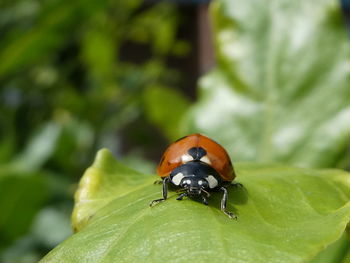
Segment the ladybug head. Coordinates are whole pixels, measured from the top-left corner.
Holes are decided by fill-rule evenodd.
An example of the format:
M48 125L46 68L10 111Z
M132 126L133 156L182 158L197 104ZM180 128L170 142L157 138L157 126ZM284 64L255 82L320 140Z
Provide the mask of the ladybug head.
M193 176L195 177L187 177L183 178L180 184L181 188L183 188L189 195L194 196L200 195L203 193L201 192L207 193L206 189L209 189L209 184L207 180L203 178L197 177Z
M208 196L208 192L218 187L221 183L220 177L216 171L209 165L200 161L190 161L174 169L170 175L170 180L173 185L180 188L186 192L188 196L199 196L204 194Z

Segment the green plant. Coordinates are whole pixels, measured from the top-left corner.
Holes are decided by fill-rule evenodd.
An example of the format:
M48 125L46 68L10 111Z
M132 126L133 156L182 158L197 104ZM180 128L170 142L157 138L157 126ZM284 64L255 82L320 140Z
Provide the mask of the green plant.
M190 200L176 201L173 191L169 200L153 208L149 208L149 202L159 196L160 192L159 186L152 184L156 177L141 174L119 164L107 150L100 150L94 163L86 172L82 178L75 199L76 203L73 215L73 225L78 232L49 253L41 262L112 262L116 261L121 262L182 262L190 260L197 262L271 262L307 262L326 245L338 239L342 234L350 218L350 174L339 170L316 170L296 168L278 165L236 164L237 173L245 188L237 189L230 188L230 203L229 208L240 215L237 221L229 219L218 208L220 196L214 194L208 206Z
M167 56L183 56L188 48L187 43L176 38L177 28L180 22L176 7L170 3L161 3L143 9L141 0L115 1L104 0L95 2L87 0L70 1L66 0L5 0L0 2L0 32L1 36L0 51L0 97L2 102L0 106L0 196L0 262L36 262L58 243L71 234L68 218L73 205L72 198L76 182L85 168L94 156L96 149L109 144L117 153L121 151L123 139L137 138L153 129L151 115L147 115L148 100L144 94L161 86L166 88L162 96L168 92L178 94L171 89L181 77L176 70L171 70L166 66ZM140 170L155 166L141 156L159 140L155 137L152 142L140 144L135 153L124 157L134 163L136 158ZM130 44L150 50L149 55L141 64L123 58L123 48ZM186 105L186 99L179 95L179 101ZM129 133L129 126L136 127L133 134ZM41 231L40 226L44 229L50 228L50 231Z
M220 140L235 160L262 162L279 162L308 167L345 167L349 164L350 110L349 68L350 48L348 36L344 23L338 1L328 0L303 2L286 0L280 1L255 1L217 1L213 3L212 9L218 67L200 80L200 100L191 110L183 127L184 133L199 131Z
M340 170L296 168L278 164L263 164L272 162L309 167L346 167L349 163L347 151L350 131L350 114L349 66L350 47L338 3L332 0L312 1L240 1L218 0L211 5L213 17L218 66L200 81L200 99L186 115L180 128L181 133L202 132L216 139L228 149L234 161L253 161L257 163L236 163L238 178L244 185L243 189L230 191L230 208L238 213L239 221L231 221L217 209L218 197L214 197L208 207L192 201L177 202L173 198L153 208L148 208L148 202L159 195L160 188L151 184L155 177L143 175L124 167L113 159L108 151L103 150L99 152L94 163L83 176L76 197L73 222L78 232L49 253L41 262L77 262L90 260L94 262L130 262L144 260L151 262L182 262L190 260L197 262L308 262L348 262L350 243L343 233L350 219L349 173ZM165 124L160 114L155 119Z

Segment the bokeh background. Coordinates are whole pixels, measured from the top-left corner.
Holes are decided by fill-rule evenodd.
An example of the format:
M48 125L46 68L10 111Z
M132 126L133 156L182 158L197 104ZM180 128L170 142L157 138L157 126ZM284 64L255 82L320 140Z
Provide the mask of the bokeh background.
M103 147L109 148L120 161L142 172L153 174L156 163L168 143L183 135L183 116L198 99L197 80L216 65L208 9L209 1L200 0L168 1L132 0L123 1L105 0L98 1L80 0L1 0L0 5L0 162L0 262L9 263L36 262L51 249L71 234L70 215L73 204L73 195L83 171L90 165L97 150ZM332 164L325 163L326 166L348 167L348 155L343 148L341 157L337 155ZM340 4L344 14L343 24L349 23L350 1L343 0Z
M180 135L177 127L183 114L196 97L197 78L214 64L212 46L209 40L208 1L152 1L130 0L126 1L48 0L3 0L0 4L0 99L0 126L1 138L0 145L1 175L0 191L0 262L35 262L71 233L70 216L73 204L73 195L83 171L90 165L97 150L107 146L118 159L140 171L153 174L155 165L167 144L173 139Z

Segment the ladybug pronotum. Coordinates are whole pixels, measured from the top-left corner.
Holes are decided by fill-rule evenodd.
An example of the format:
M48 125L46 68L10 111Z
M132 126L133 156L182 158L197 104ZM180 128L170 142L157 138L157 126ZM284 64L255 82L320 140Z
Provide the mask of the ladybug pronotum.
M174 188L181 192L176 200L181 200L185 197L196 198L200 198L202 202L206 205L208 204L207 198L210 196L210 192L221 191L223 194L221 202L221 209L225 214L231 218L236 218L236 215L226 210L228 195L227 186L231 185L235 175L233 166L229 156L224 148L220 145L206 136L199 134L192 134L179 139L169 146L163 155L157 169L158 175L162 178L163 192L163 198L154 200L149 204L152 206L167 199L169 183Z

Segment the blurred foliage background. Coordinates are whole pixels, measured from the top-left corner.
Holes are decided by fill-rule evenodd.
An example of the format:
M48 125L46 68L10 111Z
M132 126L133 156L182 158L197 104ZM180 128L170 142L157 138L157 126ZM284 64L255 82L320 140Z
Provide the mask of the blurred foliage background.
M264 94L268 94L267 103L277 98L273 94L286 95L273 90L251 91L248 86L255 83L243 83L246 76L238 76L226 65L232 65L237 58L228 57L223 42L230 43L235 36L226 35L226 39L216 39L217 51L220 67L201 82L200 101L192 107L195 97L193 80L188 80L189 76L195 79L200 72L188 58L198 51L189 32L185 38L182 29L190 27L194 20L189 11L186 16L174 1L147 1L135 0L121 1L103 0L99 1L81 0L72 1L62 0L1 0L0 5L0 96L1 100L0 109L0 262L35 262L71 233L69 216L72 208L72 198L78 180L98 149L107 147L126 164L145 173L154 173L155 162L168 142L182 136L184 132L201 131L219 139L226 145L230 145L229 151L243 160L280 161L297 164L306 159L306 166L346 168L349 164L349 143L347 129L342 130L342 137L326 140L330 144L337 142L337 149L327 158L304 159L307 154L315 151L312 142L305 146L304 142L314 134L299 140L293 147L306 146L305 156L292 155L293 149L287 154L272 150L270 154L247 152L257 144L255 138L261 128L247 125L246 112L242 106L242 115L236 114L238 109L221 102L236 101L238 106L252 105L248 99L264 101ZM329 110L325 116L329 119L349 101L344 87L348 82L341 83L339 97L343 99L338 106ZM329 98L321 87L313 90L319 97L311 96L314 103L323 102ZM304 90L310 83L307 79L303 89L290 95L298 102L303 95L311 95ZM325 33L336 32L332 37L344 36L333 28L341 28L344 21L338 21ZM222 24L232 25L232 21L224 15L215 19L217 28ZM240 72L257 62L242 57ZM260 125L260 115L248 110L251 123ZM311 109L285 101L301 109L294 121ZM315 61L315 65L328 61L331 51ZM316 118L306 124L309 128L323 121ZM235 85L235 91L227 92L227 80ZM232 135L236 138L242 138L237 145L231 145ZM321 48L335 48L327 41L322 43ZM224 118L223 126L217 125L217 116ZM191 1L193 6L208 1ZM207 122L203 124L202 113L206 113ZM240 131L234 128L240 125L247 128ZM279 126L285 127L283 114ZM208 119L216 124L208 126ZM312 75L319 75L318 68ZM317 157L326 155L321 151ZM282 41L277 48L286 44ZM328 68L321 68L323 74ZM224 126L229 122L231 127Z
M188 21L181 16L176 5L170 2L146 3L140 0L114 1L21 0L15 1L5 0L0 2L0 89L0 126L1 137L0 146L0 262L35 262L70 234L70 217L73 195L77 182L85 169L91 162L97 149L107 147L126 163L146 173L154 173L155 162L168 140L179 136L179 131L170 127L177 124L192 98L175 86L184 86L182 73L174 67L168 66L169 61L179 61L191 52L191 44L178 36L178 28Z

